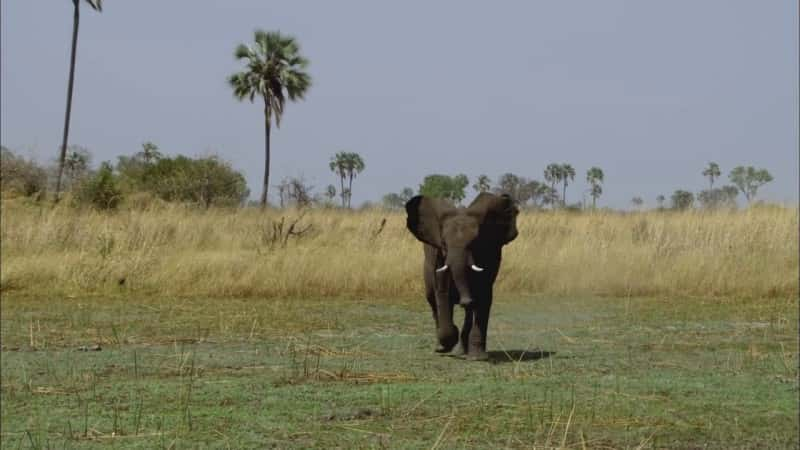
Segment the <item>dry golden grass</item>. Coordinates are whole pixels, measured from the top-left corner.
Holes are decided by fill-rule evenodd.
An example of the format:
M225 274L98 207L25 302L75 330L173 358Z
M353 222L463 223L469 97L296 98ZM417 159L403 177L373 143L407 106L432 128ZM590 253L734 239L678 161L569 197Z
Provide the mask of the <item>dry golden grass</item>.
M111 214L75 210L68 207L38 207L16 200L2 201L2 269L0 281L1 291L50 292L61 294L100 293L119 290L182 296L241 297L376 297L422 295L421 246L406 230L404 213L311 210L296 224L295 231L313 225L303 236L290 236L286 244L273 240L274 226L285 216L284 233L299 215L297 211L220 210L200 211L173 205ZM737 212L639 213L635 214L523 212L518 218L519 238L507 247L497 287L498 292L619 295L651 295L757 297L798 296L798 208L763 207Z

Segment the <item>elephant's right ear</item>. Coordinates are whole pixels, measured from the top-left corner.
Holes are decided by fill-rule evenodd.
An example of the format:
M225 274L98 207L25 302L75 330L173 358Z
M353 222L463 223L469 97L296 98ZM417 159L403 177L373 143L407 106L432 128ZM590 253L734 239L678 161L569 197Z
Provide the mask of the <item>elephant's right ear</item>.
M421 241L439 248L443 245L441 236L442 222L447 213L454 211L453 206L442 200L423 196L415 196L407 202L405 206L407 214L407 227L416 238Z

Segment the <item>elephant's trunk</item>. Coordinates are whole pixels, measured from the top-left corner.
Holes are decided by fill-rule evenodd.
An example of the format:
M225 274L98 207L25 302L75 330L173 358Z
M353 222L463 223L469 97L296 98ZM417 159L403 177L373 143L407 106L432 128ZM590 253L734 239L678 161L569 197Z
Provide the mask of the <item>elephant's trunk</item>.
M450 271L457 290L459 294L459 304L466 306L471 305L473 301L467 277L469 271L473 263L473 259L470 251L464 248L453 248L447 253L446 263Z

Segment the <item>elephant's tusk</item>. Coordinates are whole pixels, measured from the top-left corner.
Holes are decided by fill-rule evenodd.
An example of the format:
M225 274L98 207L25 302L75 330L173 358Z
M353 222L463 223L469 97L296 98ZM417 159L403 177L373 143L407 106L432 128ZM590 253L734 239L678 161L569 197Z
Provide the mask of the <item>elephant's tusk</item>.
M436 269L436 272L442 272L447 270L448 269L448 265L444 264L441 268Z
M482 272L484 269L474 264L471 265L472 270L476 271L477 272Z

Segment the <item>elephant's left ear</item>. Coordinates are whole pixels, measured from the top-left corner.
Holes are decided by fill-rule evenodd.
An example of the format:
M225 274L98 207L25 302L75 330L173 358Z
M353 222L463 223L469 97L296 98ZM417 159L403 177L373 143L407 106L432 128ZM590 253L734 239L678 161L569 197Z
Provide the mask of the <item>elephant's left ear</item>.
M516 220L519 210L512 198L508 194L497 195L486 193L480 193L468 208L469 213L478 216L481 220L481 234L483 238L493 241L500 245L504 245L514 240L518 234Z

